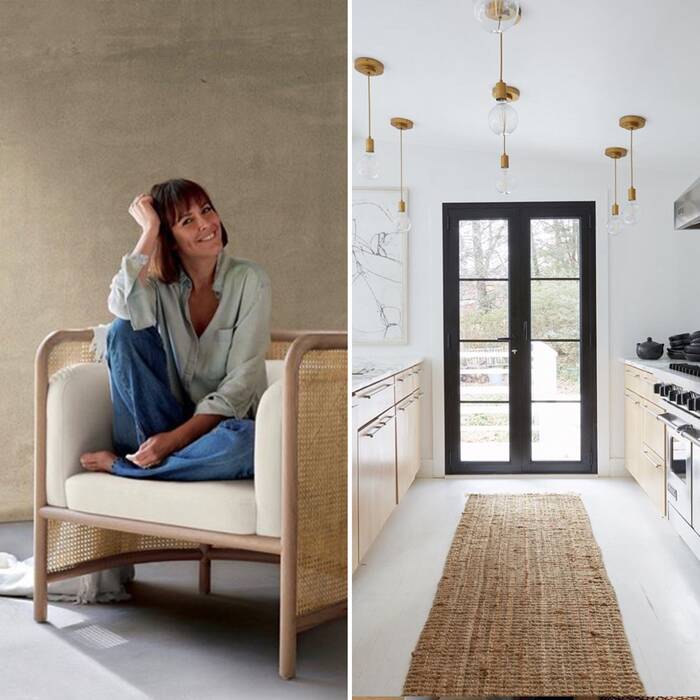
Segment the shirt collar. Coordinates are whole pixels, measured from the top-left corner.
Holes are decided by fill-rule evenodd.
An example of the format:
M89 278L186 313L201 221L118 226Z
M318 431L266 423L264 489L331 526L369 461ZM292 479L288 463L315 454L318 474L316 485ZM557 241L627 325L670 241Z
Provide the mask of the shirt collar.
M215 269L214 280L212 288L217 297L220 297L223 286L225 271L225 267L224 263L226 255L222 249L218 255ZM191 280L183 268L181 266L179 282L181 289L192 286Z

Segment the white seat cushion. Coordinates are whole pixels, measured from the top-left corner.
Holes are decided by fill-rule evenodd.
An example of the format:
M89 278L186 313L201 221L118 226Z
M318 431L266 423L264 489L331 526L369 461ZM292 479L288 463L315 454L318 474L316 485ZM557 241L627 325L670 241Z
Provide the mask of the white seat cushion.
M69 477L65 483L67 507L72 510L103 515L233 534L256 534L256 504L253 480L188 482L160 481L120 477L105 473L85 472Z

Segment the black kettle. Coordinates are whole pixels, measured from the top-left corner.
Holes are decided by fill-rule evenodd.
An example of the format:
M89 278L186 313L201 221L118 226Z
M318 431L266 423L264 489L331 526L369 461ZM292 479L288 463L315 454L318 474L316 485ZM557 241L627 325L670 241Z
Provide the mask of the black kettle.
M651 360L658 360L663 354L664 344L655 342L649 336L645 342L637 343L636 350L637 356L642 359Z

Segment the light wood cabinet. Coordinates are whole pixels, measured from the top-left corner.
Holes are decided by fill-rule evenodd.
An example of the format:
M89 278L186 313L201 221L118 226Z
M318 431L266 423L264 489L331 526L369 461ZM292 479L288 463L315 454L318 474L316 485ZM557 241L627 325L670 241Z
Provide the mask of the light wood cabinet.
M652 391L655 381L654 374L626 364L625 369L625 466L629 472L647 494L659 511L666 514L664 453L665 455L665 429L663 424L655 417L664 412L663 408L655 403L657 395Z
M354 392L352 397L354 438L352 462L353 496L353 570L359 565L391 513L413 482L420 467L420 418L422 365L417 364Z
M641 399L632 392L625 390L625 466L632 476L639 482L641 477Z
M397 405L396 430L397 454L397 487L396 502L398 503L413 482L420 466L420 391L416 391Z
M361 561L396 505L395 409L391 408L358 432L358 454L359 466L358 503L358 556Z

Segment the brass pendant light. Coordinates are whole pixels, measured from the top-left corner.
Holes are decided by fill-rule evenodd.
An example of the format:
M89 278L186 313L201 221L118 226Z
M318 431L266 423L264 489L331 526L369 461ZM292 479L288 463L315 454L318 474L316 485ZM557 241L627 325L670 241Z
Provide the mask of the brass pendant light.
M617 235L621 232L623 225L622 219L620 215L619 205L617 201L617 161L621 158L627 156L627 148L617 147L609 147L605 149L604 154L613 160L614 166L614 201L611 208L611 214L607 226L608 233L612 235Z
M390 120L390 125L399 130L400 136L400 199L398 206L397 214L395 218L395 223L398 231L402 233L406 233L412 228L412 223L406 211L406 204L403 195L403 132L413 128L414 124L410 119L399 117L395 117Z
M367 77L368 111L368 134L365 144L365 151L358 166L358 171L360 175L368 179L377 179L379 175L378 165L374 151L374 141L371 134L371 86L370 82L372 77L376 77L383 74L384 70L384 66L378 59L367 57L360 57L355 60L354 65L356 70Z
M636 198L636 190L634 186L634 173L633 168L634 164L633 157L633 132L638 129L644 128L646 122L646 118L636 115L626 115L620 118L619 122L619 126L630 131L630 143L629 147L630 163L630 186L628 190L628 200L623 209L622 216L625 224L632 225L637 222L639 213L639 205Z
M515 189L515 180L509 170L509 157L506 150L506 136L512 133L518 125L518 117L517 113L510 103L519 99L520 91L516 87L507 85L503 78L503 32L521 19L521 11L520 4L514 0L478 0L475 6L475 13L477 17L487 29L499 35L499 79L492 90L492 96L496 100L496 104L491 110L488 117L489 127L494 133L502 138L502 152L500 158L500 171L496 181L496 190L502 194L509 194Z

